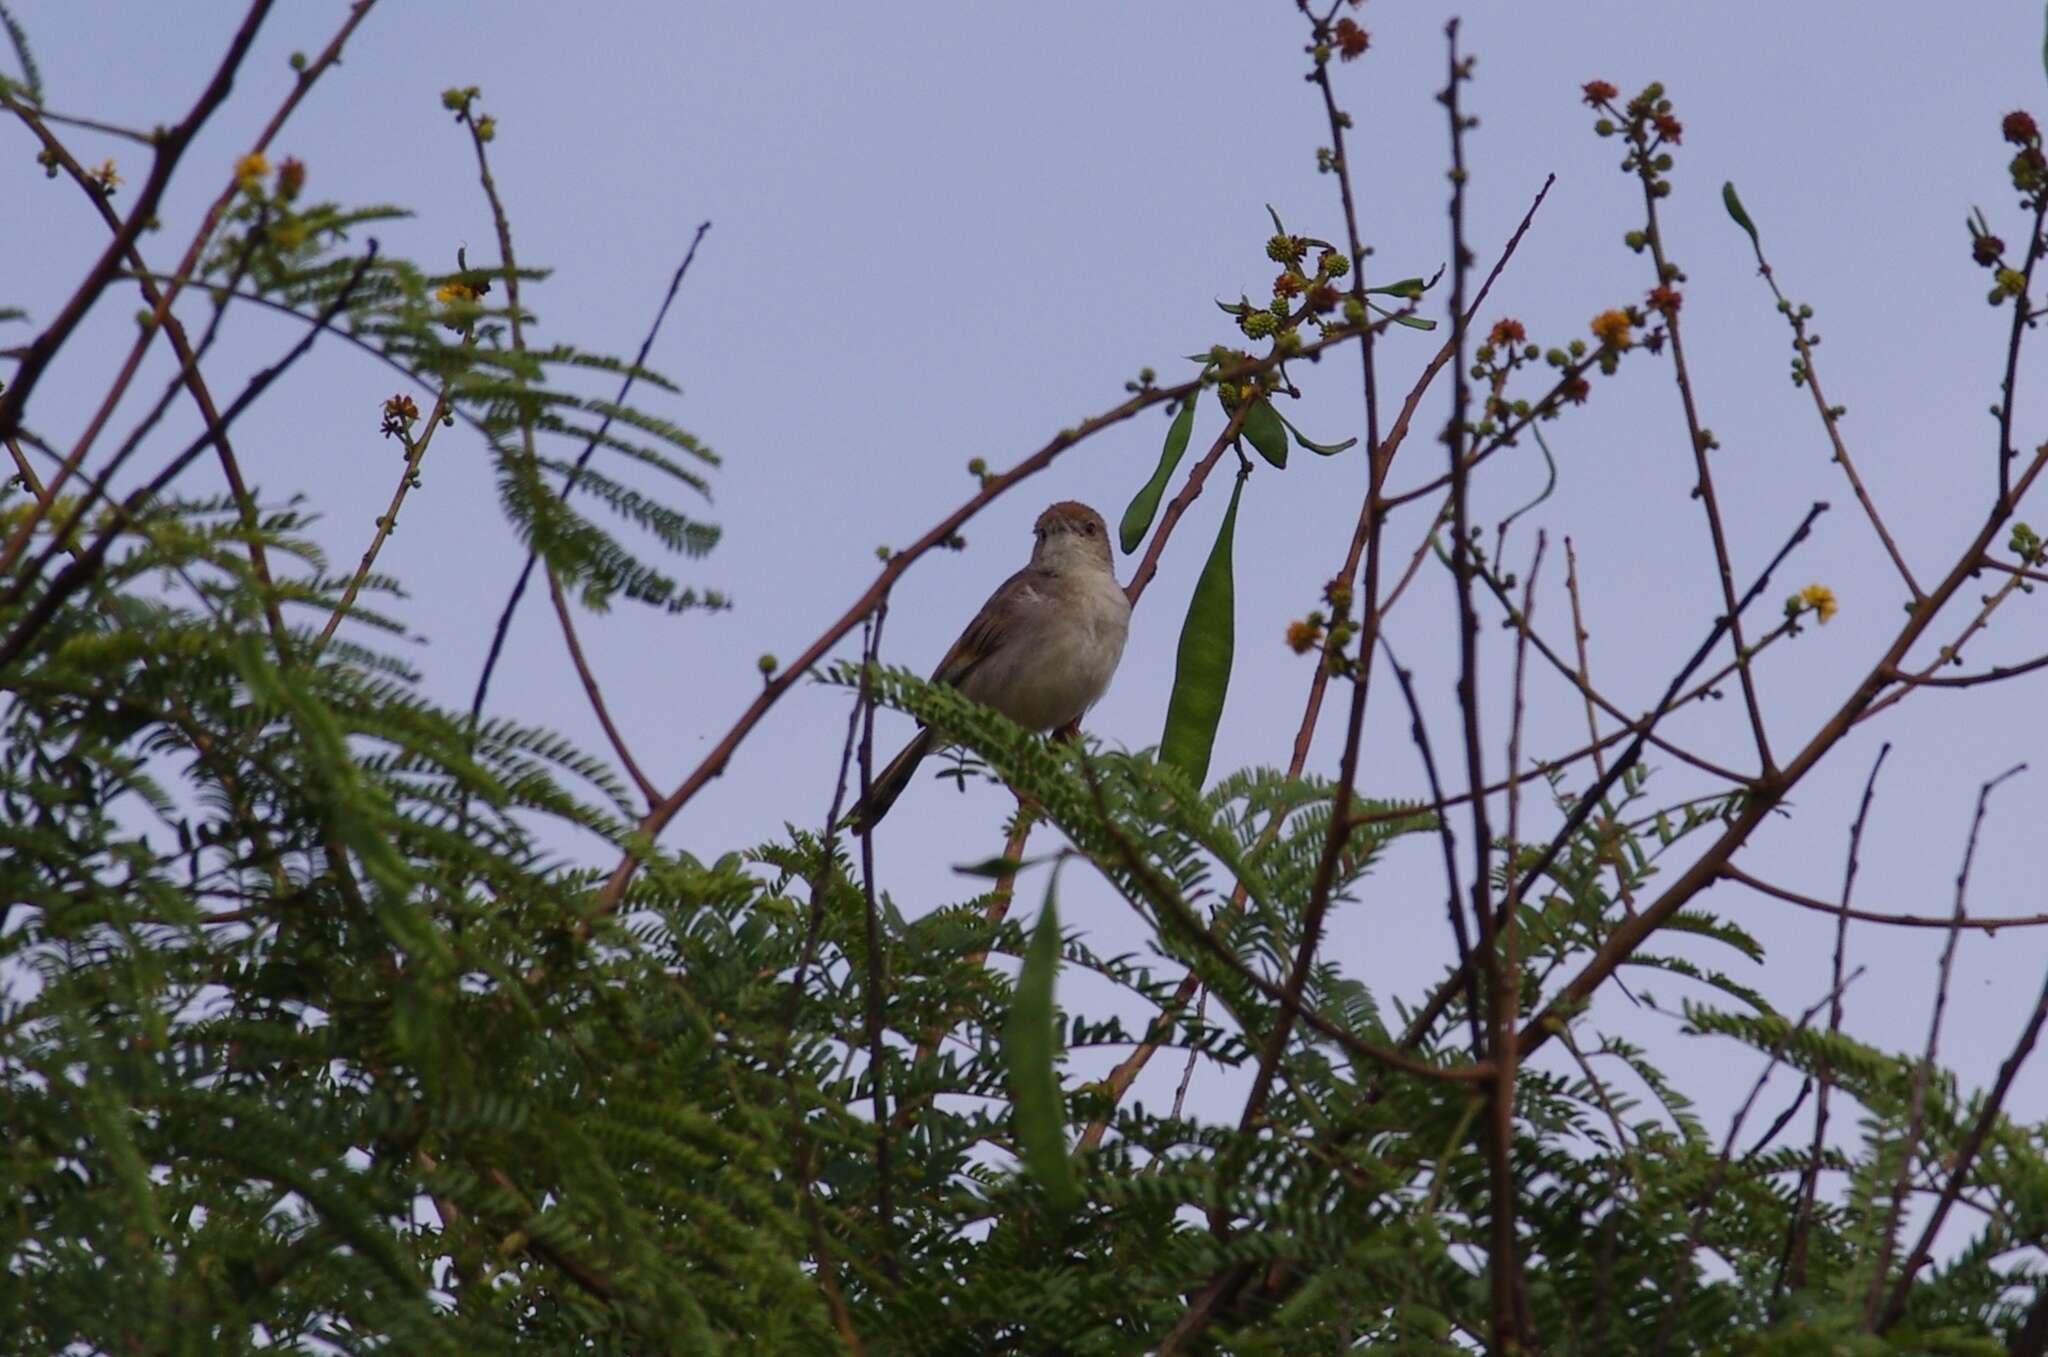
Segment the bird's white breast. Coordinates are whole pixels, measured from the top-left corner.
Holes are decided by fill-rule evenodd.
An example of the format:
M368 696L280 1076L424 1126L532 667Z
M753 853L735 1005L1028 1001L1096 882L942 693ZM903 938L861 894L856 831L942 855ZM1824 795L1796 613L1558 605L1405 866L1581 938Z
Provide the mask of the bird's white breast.
M968 695L993 707L1026 728L1041 731L1055 729L1078 719L1103 695L1119 663L1127 637L1130 612L1129 601L1109 570L1096 568L1062 571L1021 591L1017 634L962 686Z

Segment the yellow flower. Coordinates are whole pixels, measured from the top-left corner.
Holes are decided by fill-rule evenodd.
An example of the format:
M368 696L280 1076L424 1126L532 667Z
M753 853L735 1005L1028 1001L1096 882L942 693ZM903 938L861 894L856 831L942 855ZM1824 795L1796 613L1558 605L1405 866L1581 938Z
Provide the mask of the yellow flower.
M1616 349L1625 349L1632 344L1631 323L1627 314L1620 309L1610 309L1595 316L1590 323L1591 331L1605 346Z
M480 296L477 290L470 286L458 281L452 281L442 285L436 292L436 300L448 304L476 302Z
M110 157L98 167L89 172L90 179L105 192L110 192L123 182L122 177L117 173L115 161Z
M1825 625L1838 610L1837 600L1829 588L1819 583L1812 583L1801 590L1798 596L1799 600L1815 612L1820 623Z
M245 191L252 192L260 188L261 182L269 172L268 162L260 152L253 152L237 160L235 167L235 174L239 187Z

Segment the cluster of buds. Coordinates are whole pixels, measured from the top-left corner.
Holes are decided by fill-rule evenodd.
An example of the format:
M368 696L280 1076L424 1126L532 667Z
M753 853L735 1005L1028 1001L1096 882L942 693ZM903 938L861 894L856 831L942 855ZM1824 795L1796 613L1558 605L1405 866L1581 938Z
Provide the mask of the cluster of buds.
M2048 556L2048 545L2044 545L2043 539L2024 521L2015 523L2007 546L2026 566L2033 567L2041 565Z
M2040 131L2034 119L2025 111L2016 111L2003 117L2001 128L2004 139L2019 148L2009 166L2013 186L2021 193L2023 206L2035 210L2048 192L2048 157L2044 157Z
M1469 375L1476 381L1486 383L1488 390L1482 418L1469 432L1482 439L1496 436L1505 426L1529 417L1531 406L1527 400L1507 398L1504 393L1507 381L1516 370L1532 365L1541 358L1541 346L1527 341L1526 327L1518 320L1503 318L1495 323L1475 353Z
M2006 114L2001 123L2002 138L2019 148L2009 165L2012 184L2019 191L2021 208L2039 215L2048 211L2048 156L2044 156L2041 132L2034 118L2024 110ZM1995 308L2011 297L2024 300L2028 285L2027 271L2045 249L2037 228L2020 266L2008 260L2005 242L1991 231L1981 211L1974 211L1968 223L1973 261L1993 272L1993 283L1986 300Z
M1681 145L1683 126L1672 113L1673 106L1660 82L1652 82L1624 106L1617 108L1618 88L1603 80L1592 80L1582 87L1583 100L1600 115L1593 127L1598 136L1626 135L1630 149L1621 166L1624 172L1640 174L1652 197L1668 196L1671 184L1662 176L1672 168L1673 159L1666 147Z
M234 173L238 190L252 201L266 198L266 180L271 180L272 170L267 157L260 152L252 152L236 160ZM274 204L281 207L289 204L297 198L305 184L306 168L303 162L294 157L288 157L277 166L273 188L268 195ZM111 160L104 168L110 173L113 167Z
M1327 329L1333 313L1342 311L1346 323L1357 323L1335 281L1349 275L1351 264L1347 256L1325 241L1288 234L1274 215L1275 233L1266 244L1266 257L1282 266L1272 283L1270 303L1255 306L1246 296L1234 304L1218 303L1249 340L1272 339L1276 351L1284 355L1300 349L1299 325L1306 323ZM1317 253L1312 270L1307 261L1312 249Z
M1286 644L1297 655L1322 647L1325 651L1324 662L1331 675L1340 675L1350 671L1353 661L1343 652L1358 630L1349 617L1354 597L1350 582L1341 576L1328 581L1323 591L1323 598L1328 607L1327 615L1320 609L1311 611L1303 618L1289 623L1285 631Z

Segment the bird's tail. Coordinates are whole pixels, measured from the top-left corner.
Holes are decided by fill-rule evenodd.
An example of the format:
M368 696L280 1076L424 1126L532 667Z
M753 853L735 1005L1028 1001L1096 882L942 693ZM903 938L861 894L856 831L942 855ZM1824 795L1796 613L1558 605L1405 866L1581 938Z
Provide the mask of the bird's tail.
M921 730L891 761L880 773L872 778L868 792L842 820L841 824L856 830L868 829L880 821L908 785L918 766L934 746L934 734L929 730Z

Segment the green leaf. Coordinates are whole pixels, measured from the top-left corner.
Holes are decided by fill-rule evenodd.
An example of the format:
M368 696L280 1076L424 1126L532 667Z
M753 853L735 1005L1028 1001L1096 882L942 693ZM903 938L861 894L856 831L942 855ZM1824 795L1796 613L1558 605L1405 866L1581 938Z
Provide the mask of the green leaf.
M1056 873L1048 885L1041 914L1028 945L1015 988L1004 1038L1019 1155L1026 1172L1036 1181L1057 1210L1068 1211L1078 1205L1081 1195L1065 1140L1065 1109L1054 1063L1057 1029L1053 990L1061 958L1061 935L1057 916Z
M1000 855L969 864L955 865L953 869L957 874L979 877L996 878L1012 876L1022 869L1045 860L1043 856L1025 859L1006 857Z
M1267 398L1261 397L1255 400L1240 426L1242 438L1248 440L1264 459L1276 468L1284 469L1287 463L1288 441L1285 423Z
M1158 463L1151 477L1129 504L1120 523L1120 544L1125 554L1135 551L1152 524L1165 488L1189 444L1199 392L1186 396L1169 428Z
M1343 452L1356 444L1358 439L1353 437L1336 444L1321 444L1307 438L1290 422L1280 415L1280 418L1297 443L1304 448L1320 455L1329 456Z
M1435 330L1437 322L1432 319L1413 315L1397 313L1388 313L1391 320L1395 323L1408 328L1426 331Z
M1246 474L1241 470L1213 549L1198 579L1179 641L1174 685L1161 741L1160 761L1183 771L1197 786L1204 781L1224 703L1234 654L1234 587L1232 557L1235 521Z
M1407 298L1420 297L1426 290L1427 282L1419 276L1400 280L1394 283L1365 289L1367 295L1392 295Z
M1722 193L1724 206L1732 220L1748 234L1754 247L1761 249L1758 233L1742 204L1732 181L1725 181Z

